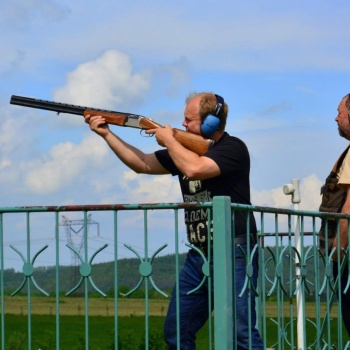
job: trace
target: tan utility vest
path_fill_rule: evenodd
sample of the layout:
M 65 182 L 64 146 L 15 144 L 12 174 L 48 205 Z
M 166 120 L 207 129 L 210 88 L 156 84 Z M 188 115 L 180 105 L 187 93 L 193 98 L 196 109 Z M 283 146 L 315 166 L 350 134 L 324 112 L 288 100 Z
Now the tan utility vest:
M 340 213 L 345 202 L 346 198 L 347 192 L 338 186 L 338 179 L 337 175 L 345 157 L 350 147 L 349 145 L 341 155 L 335 164 L 331 172 L 327 178 L 325 183 L 321 189 L 322 200 L 319 211 L 322 212 Z M 321 227 L 319 233 L 319 241 L 321 250 L 325 251 L 326 240 L 327 241 L 328 247 L 328 251 L 329 253 L 332 246 L 337 233 L 337 222 L 331 218 L 327 220 L 324 217 L 322 220 Z M 328 233 L 327 235 L 326 228 L 326 220 L 328 223 Z

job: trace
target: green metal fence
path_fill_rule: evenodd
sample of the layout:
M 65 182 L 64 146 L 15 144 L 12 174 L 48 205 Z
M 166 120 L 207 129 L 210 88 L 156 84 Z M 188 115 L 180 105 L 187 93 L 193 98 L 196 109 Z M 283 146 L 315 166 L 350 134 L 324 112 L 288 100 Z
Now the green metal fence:
M 37 329 L 32 308 L 34 293 L 40 293 L 44 297 L 55 297 L 55 308 L 51 313 L 55 320 L 54 349 L 63 349 L 64 327 L 61 313 L 62 305 L 67 298 L 73 298 L 78 292 L 83 294 L 84 306 L 81 313 L 84 318 L 84 340 L 82 348 L 91 349 L 91 296 L 92 292 L 104 297 L 108 294 L 95 282 L 94 269 L 99 262 L 113 261 L 113 305 L 114 349 L 121 348 L 119 336 L 120 323 L 123 318 L 119 315 L 121 299 L 137 292 L 140 288 L 144 289 L 144 329 L 145 349 L 152 349 L 150 336 L 151 318 L 149 290 L 156 290 L 160 295 L 167 296 L 168 292 L 158 287 L 154 271 L 157 257 L 175 252 L 174 266 L 176 282 L 180 268 L 179 253 L 194 248 L 185 243 L 182 214 L 184 207 L 207 211 L 209 221 L 213 220 L 214 229 L 213 244 L 213 256 L 203 257 L 203 279 L 214 280 L 214 300 L 209 299 L 209 310 L 214 304 L 214 313 L 208 324 L 207 344 L 197 348 L 226 350 L 235 349 L 234 329 L 235 309 L 233 302 L 232 279 L 234 268 L 232 260 L 234 211 L 254 212 L 258 227 L 258 244 L 246 257 L 246 282 L 244 288 L 256 294 L 258 319 L 257 326 L 267 349 L 350 349 L 347 333 L 344 329 L 338 300 L 341 301 L 342 293 L 339 280 L 333 281 L 332 270 L 334 252 L 321 253 L 318 247 L 318 233 L 321 217 L 338 222 L 342 218 L 350 218 L 345 215 L 231 204 L 228 197 L 215 197 L 212 203 L 190 204 L 180 203 L 172 204 L 96 205 L 0 208 L 0 273 L 1 349 L 10 349 L 9 340 L 14 333 L 9 327 L 8 293 L 15 300 L 24 294 L 27 302 L 23 315 L 26 320 L 27 328 L 24 349 L 38 349 L 32 338 Z M 139 282 L 123 295 L 119 294 L 119 287 L 124 283 L 118 278 L 120 259 L 135 256 L 139 262 L 137 277 Z M 36 268 L 46 264 L 55 266 L 55 291 L 47 291 L 36 278 Z M 61 220 L 68 216 L 80 217 L 81 226 L 79 246 L 67 240 L 67 225 L 74 220 Z M 68 255 L 68 266 L 74 259 L 79 268 L 77 279 L 63 283 L 60 278 L 60 266 L 67 264 Z M 259 254 L 259 285 L 256 291 L 251 288 L 251 262 L 255 254 Z M 15 288 L 8 290 L 5 272 L 15 264 L 21 278 Z M 98 223 L 100 232 L 95 235 L 91 233 L 91 225 Z M 349 263 L 350 256 L 346 255 L 343 266 L 337 262 L 339 270 Z M 210 272 L 210 263 L 214 256 L 214 279 Z M 251 230 L 247 221 L 247 238 Z M 90 218 L 93 213 L 95 221 Z

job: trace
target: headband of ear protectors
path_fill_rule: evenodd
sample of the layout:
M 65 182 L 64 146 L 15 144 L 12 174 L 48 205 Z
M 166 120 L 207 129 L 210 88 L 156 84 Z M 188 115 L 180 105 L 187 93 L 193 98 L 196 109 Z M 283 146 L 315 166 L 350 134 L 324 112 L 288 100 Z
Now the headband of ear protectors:
M 221 120 L 220 121 L 219 115 L 223 109 L 224 107 L 224 101 L 223 97 L 220 96 L 215 94 L 216 100 L 216 105 L 213 112 L 212 113 L 207 115 L 203 120 L 200 128 L 202 135 L 206 137 L 211 137 L 219 128 Z

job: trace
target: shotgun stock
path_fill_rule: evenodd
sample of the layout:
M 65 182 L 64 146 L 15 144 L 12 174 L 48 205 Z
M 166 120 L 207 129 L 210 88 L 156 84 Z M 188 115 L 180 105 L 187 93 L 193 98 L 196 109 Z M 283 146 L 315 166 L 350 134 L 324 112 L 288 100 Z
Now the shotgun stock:
M 21 96 L 11 95 L 10 104 L 52 111 L 58 114 L 62 113 L 78 115 L 99 115 L 103 116 L 108 124 L 141 129 L 144 130 L 152 129 L 161 127 L 163 126 L 144 116 L 120 112 L 107 110 L 74 105 L 43 100 Z M 214 146 L 214 140 L 206 139 L 201 136 L 175 128 L 173 130 L 175 139 L 186 148 L 201 156 Z

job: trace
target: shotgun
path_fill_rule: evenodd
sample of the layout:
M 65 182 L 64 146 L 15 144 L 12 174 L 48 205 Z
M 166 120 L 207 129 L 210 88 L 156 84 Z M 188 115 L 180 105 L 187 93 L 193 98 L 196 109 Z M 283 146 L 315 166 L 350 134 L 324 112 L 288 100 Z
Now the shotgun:
M 108 124 L 141 129 L 144 130 L 152 129 L 161 127 L 163 126 L 144 116 L 120 112 L 100 109 L 68 104 L 49 101 L 21 96 L 12 95 L 11 97 L 10 104 L 52 111 L 56 112 L 57 114 L 64 113 L 78 115 L 98 115 L 103 116 Z M 199 135 L 175 128 L 173 130 L 175 139 L 186 148 L 201 156 L 213 147 L 215 141 L 210 139 L 206 139 Z

